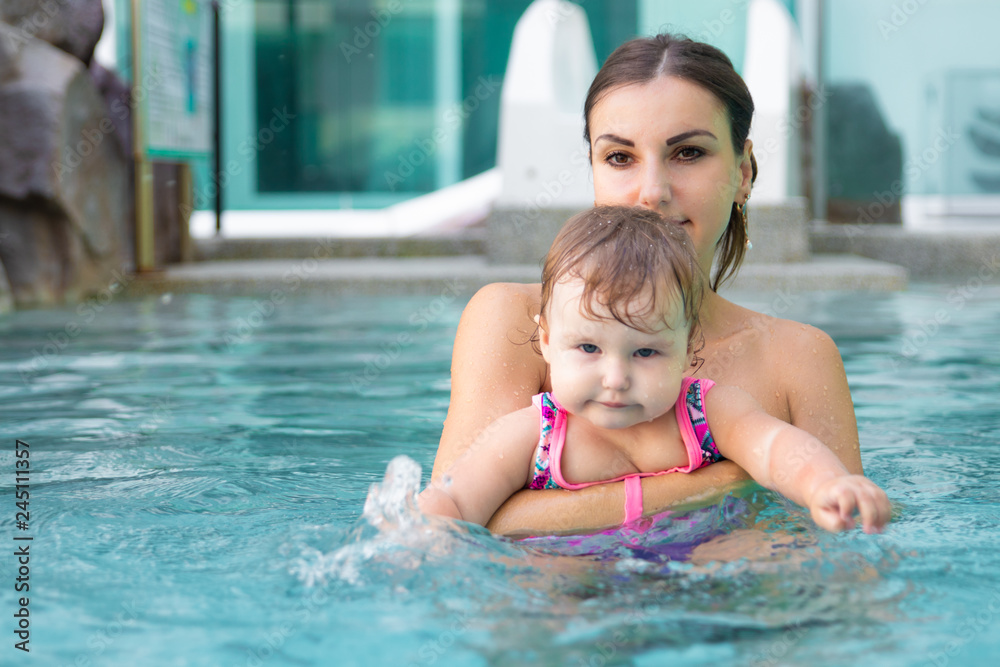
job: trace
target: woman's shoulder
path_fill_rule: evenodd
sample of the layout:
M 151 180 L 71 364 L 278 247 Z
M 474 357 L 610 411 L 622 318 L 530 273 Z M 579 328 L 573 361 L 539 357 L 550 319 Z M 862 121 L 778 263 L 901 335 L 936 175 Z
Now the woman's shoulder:
M 749 325 L 755 330 L 757 345 L 756 354 L 766 368 L 775 373 L 775 377 L 786 392 L 790 390 L 801 389 L 806 385 L 826 379 L 843 375 L 843 362 L 837 345 L 829 334 L 815 326 L 765 313 L 744 309 Z
M 792 320 L 779 318 L 774 316 L 767 316 L 775 332 L 775 344 L 772 348 L 774 352 L 801 359 L 819 361 L 835 356 L 840 364 L 840 357 L 838 349 L 833 339 L 829 334 L 815 326 Z
M 743 328 L 755 331 L 756 337 L 763 342 L 765 347 L 764 352 L 772 352 L 783 356 L 805 354 L 814 354 L 836 352 L 837 348 L 832 338 L 826 332 L 812 325 L 756 311 L 734 304 L 730 304 L 745 323 Z
M 471 299 L 469 303 L 485 301 L 494 304 L 508 302 L 519 302 L 533 305 L 537 308 L 540 304 L 541 294 L 541 285 L 537 283 L 522 283 L 498 282 L 488 284 L 479 289 Z
M 463 311 L 462 319 L 465 324 L 475 324 L 492 327 L 502 325 L 522 325 L 526 323 L 534 324 L 533 319 L 540 311 L 541 289 L 540 284 L 505 283 L 491 283 L 479 289 L 472 297 Z

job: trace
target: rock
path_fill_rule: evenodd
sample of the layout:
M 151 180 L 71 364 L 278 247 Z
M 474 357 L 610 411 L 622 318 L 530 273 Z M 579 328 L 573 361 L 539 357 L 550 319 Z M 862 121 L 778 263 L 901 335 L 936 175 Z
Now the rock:
M 0 261 L 0 314 L 6 313 L 13 309 L 13 298 L 2 261 Z M 2 245 L 5 239 L 4 235 L 0 235 L 0 245 Z
M 15 301 L 19 306 L 55 304 L 73 300 L 104 287 L 105 276 L 127 264 L 128 254 L 121 241 L 126 235 L 131 197 L 128 162 L 113 136 L 116 124 L 83 63 L 43 41 L 31 38 L 21 43 L 15 42 L 15 30 L 0 22 L 0 74 L 0 235 L 7 234 L 0 253 Z
M 131 88 L 119 76 L 96 61 L 92 61 L 89 70 L 92 81 L 103 99 L 111 120 L 114 125 L 114 130 L 111 134 L 118 145 L 123 156 L 131 160 L 132 153 L 131 135 L 132 131 L 131 118 Z
M 8 37 L 22 45 L 32 38 L 41 39 L 74 56 L 86 65 L 90 64 L 96 45 L 100 38 L 104 27 L 104 12 L 102 0 L 4 0 L 0 5 L 0 20 L 12 26 L 16 32 Z
M 902 148 L 899 136 L 889 128 L 880 110 L 873 92 L 866 84 L 836 84 L 829 87 L 827 144 L 828 162 L 828 219 L 832 222 L 901 222 L 900 199 L 903 193 Z

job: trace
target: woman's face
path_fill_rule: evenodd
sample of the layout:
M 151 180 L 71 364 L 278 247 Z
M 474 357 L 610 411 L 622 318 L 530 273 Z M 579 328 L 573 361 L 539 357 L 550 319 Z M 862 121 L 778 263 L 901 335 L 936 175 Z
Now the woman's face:
M 751 182 L 750 140 L 739 155 L 733 149 L 728 118 L 722 104 L 706 89 L 685 80 L 668 76 L 643 84 L 634 84 L 612 89 L 592 108 L 590 120 L 591 149 L 596 204 L 639 206 L 659 211 L 667 220 L 683 225 L 691 237 L 702 269 L 709 272 L 716 247 L 728 224 L 734 202 L 742 204 L 749 194 Z

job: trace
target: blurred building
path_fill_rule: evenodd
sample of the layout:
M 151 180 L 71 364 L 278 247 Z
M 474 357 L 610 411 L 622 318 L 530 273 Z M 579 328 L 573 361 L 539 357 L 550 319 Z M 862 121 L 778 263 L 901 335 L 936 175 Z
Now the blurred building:
M 198 165 L 195 204 L 210 210 L 218 183 L 224 186 L 226 210 L 321 210 L 381 208 L 456 183 L 495 166 L 500 90 L 515 23 L 531 2 L 523 0 L 222 0 L 224 146 L 223 173 L 213 178 L 207 164 Z M 989 0 L 779 0 L 799 27 L 802 38 L 804 80 L 812 97 L 803 98 L 802 107 L 819 106 L 824 112 L 801 123 L 822 122 L 820 152 L 805 157 L 820 161 L 823 194 L 834 202 L 829 214 L 843 220 L 897 221 L 904 196 L 917 202 L 919 216 L 943 210 L 976 216 L 996 214 L 1000 185 L 1000 54 L 996 47 L 995 26 L 1000 25 L 1000 4 Z M 589 19 L 598 63 L 625 39 L 666 29 L 713 43 L 728 53 L 739 70 L 745 64 L 748 0 L 579 0 Z M 127 62 L 127 1 L 115 0 L 119 62 Z M 815 194 L 804 178 L 803 194 Z

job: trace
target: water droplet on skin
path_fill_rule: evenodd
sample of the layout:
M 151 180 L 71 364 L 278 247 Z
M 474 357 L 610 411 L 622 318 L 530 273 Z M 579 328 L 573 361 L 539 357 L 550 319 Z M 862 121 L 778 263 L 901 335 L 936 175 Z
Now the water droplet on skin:
M 446 487 L 450 487 L 453 483 L 453 478 L 449 475 L 445 474 L 441 479 L 442 486 Z
M 502 460 L 504 457 L 503 453 L 499 453 L 498 458 Z

